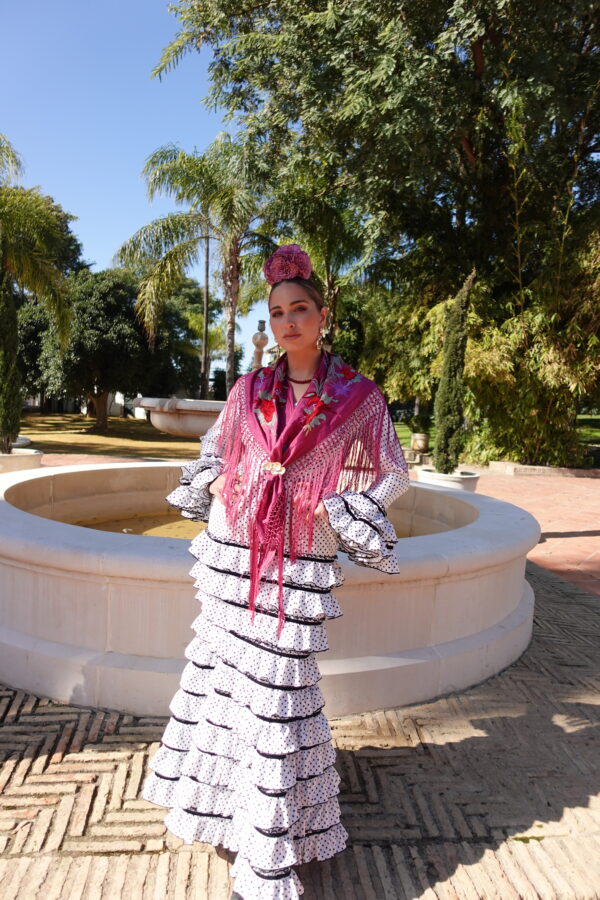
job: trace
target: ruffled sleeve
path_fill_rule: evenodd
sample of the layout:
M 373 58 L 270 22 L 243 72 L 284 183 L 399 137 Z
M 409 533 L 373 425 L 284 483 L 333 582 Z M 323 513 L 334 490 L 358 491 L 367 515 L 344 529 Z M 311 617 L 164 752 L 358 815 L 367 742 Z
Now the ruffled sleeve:
M 218 447 L 220 432 L 225 410 L 223 409 L 215 423 L 206 433 L 202 439 L 200 457 L 183 465 L 179 486 L 165 498 L 172 505 L 180 509 L 181 515 L 194 521 L 207 522 L 213 497 L 209 490 L 210 485 L 221 473 L 224 467 L 224 461 L 218 454 Z
M 394 553 L 397 537 L 392 524 L 377 503 L 367 493 L 359 492 L 345 491 L 341 494 L 334 494 L 327 496 L 323 500 L 331 526 L 337 534 L 341 549 L 346 552 L 352 561 L 359 565 L 374 567 L 389 574 L 396 574 L 401 570 Z
M 407 464 L 390 416 L 385 405 L 380 443 L 379 477 L 367 490 L 361 491 L 344 490 L 340 493 L 325 494 L 323 501 L 331 526 L 337 534 L 341 550 L 347 553 L 350 559 L 357 564 L 372 567 L 388 574 L 400 573 L 400 566 L 394 551 L 398 539 L 393 526 L 387 516 L 387 508 L 409 488 L 410 484 Z M 380 394 L 381 403 L 385 404 L 384 396 Z

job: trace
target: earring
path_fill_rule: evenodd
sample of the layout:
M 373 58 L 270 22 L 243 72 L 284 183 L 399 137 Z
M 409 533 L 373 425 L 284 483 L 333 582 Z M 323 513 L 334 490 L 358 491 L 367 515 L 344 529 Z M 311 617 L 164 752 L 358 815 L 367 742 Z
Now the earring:
M 325 341 L 326 333 L 325 328 L 321 328 L 317 339 L 317 347 L 320 351 L 323 347 L 324 341 Z

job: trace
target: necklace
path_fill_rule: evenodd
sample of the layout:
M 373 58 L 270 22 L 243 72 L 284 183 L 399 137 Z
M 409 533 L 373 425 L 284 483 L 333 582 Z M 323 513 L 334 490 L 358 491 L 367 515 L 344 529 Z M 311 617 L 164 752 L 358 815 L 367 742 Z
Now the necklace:
M 287 379 L 291 382 L 295 384 L 307 384 L 311 382 L 312 381 L 312 377 L 308 379 L 304 380 L 300 380 L 291 378 L 288 373 Z

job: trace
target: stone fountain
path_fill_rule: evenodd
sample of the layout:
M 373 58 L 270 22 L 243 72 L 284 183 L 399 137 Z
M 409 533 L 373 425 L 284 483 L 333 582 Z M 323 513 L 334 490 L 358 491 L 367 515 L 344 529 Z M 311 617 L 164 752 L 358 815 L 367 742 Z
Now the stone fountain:
M 193 561 L 186 540 L 94 531 L 103 520 L 170 513 L 164 497 L 176 486 L 180 473 L 179 463 L 138 463 L 60 467 L 0 476 L 0 682 L 64 702 L 147 715 L 166 715 L 185 662 L 183 650 L 193 636 L 189 626 L 199 611 L 189 571 Z M 327 626 L 330 649 L 318 656 L 328 715 L 341 715 L 419 702 L 481 682 L 516 660 L 530 642 L 535 597 L 524 577 L 526 554 L 539 540 L 537 520 L 520 508 L 484 496 L 413 485 L 388 512 L 398 534 L 399 575 L 389 576 L 353 564 L 341 554 L 345 584 L 335 591 L 345 615 Z

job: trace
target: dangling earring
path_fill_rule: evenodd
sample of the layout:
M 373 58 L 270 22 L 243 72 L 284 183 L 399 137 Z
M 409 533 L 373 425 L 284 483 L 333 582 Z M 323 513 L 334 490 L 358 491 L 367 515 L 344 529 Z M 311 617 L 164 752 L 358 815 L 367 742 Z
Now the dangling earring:
M 324 340 L 325 342 L 326 332 L 325 328 L 321 328 L 319 332 L 319 334 L 317 338 L 317 347 L 320 351 L 323 348 Z

